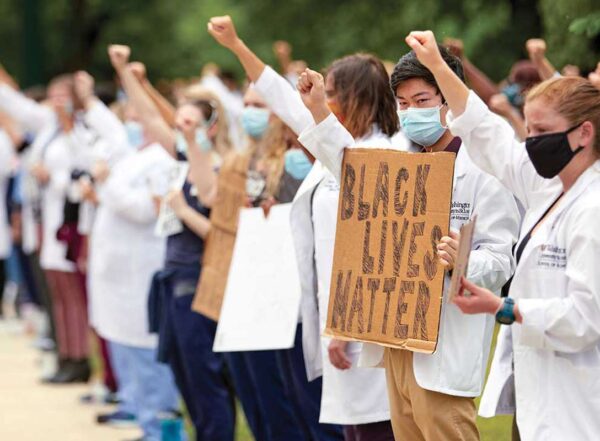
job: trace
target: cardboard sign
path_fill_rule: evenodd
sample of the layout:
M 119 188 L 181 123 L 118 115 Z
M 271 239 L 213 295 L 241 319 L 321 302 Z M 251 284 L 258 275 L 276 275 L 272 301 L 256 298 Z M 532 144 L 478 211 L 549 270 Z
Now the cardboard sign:
M 244 206 L 246 198 L 245 181 L 247 162 L 243 157 L 231 164 L 225 164 L 219 172 L 217 197 L 210 214 L 211 229 L 207 238 L 203 258 L 201 275 L 192 307 L 192 309 L 218 322 L 235 242 L 240 208 Z
M 387 346 L 433 354 L 437 343 L 443 291 L 444 269 L 438 262 L 436 246 L 442 236 L 448 235 L 455 154 L 451 153 L 411 153 L 388 150 L 362 149 L 346 149 L 343 162 L 330 299 L 325 334 L 340 339 L 372 342 Z
M 269 215 L 266 219 L 262 208 L 243 208 L 240 213 L 238 231 L 213 350 L 217 352 L 283 349 L 293 347 L 299 313 L 300 301 L 300 285 L 290 224 L 290 212 L 291 204 L 281 204 L 271 208 Z
M 183 225 L 171 207 L 167 203 L 164 197 L 162 198 L 160 207 L 159 216 L 155 228 L 155 235 L 162 237 L 166 237 L 177 234 L 183 231 Z M 177 161 L 169 174 L 168 181 L 168 187 L 169 191 L 180 190 L 184 185 L 189 169 L 189 163 L 182 161 Z
M 460 229 L 460 238 L 458 246 L 457 255 L 452 273 L 451 284 L 448 293 L 447 301 L 449 302 L 458 294 L 460 287 L 460 281 L 462 277 L 466 276 L 468 268 L 468 263 L 472 246 L 476 223 L 477 216 L 474 216 L 472 220 L 462 225 Z

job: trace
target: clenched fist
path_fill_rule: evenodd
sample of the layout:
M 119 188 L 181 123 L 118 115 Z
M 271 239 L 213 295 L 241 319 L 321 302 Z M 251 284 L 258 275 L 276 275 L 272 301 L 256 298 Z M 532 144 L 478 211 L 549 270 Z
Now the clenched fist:
M 125 68 L 129 60 L 131 52 L 130 47 L 125 45 L 110 45 L 108 48 L 108 52 L 111 63 L 117 71 Z

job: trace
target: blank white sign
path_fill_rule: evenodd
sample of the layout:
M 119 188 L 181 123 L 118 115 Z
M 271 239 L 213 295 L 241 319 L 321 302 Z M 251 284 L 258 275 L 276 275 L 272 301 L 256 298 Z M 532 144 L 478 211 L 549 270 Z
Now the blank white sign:
M 293 347 L 298 318 L 301 292 L 290 225 L 290 212 L 291 204 L 281 204 L 272 207 L 269 216 L 265 218 L 262 208 L 245 208 L 241 210 L 234 251 L 213 350 L 219 352 L 284 349 Z

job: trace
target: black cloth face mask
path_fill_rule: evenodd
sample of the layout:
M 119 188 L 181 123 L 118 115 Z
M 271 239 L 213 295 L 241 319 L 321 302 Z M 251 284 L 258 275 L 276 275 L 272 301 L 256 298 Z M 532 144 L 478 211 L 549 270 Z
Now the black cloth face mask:
M 525 138 L 526 149 L 533 165 L 539 175 L 547 179 L 557 176 L 572 159 L 577 154 L 585 148 L 581 145 L 574 151 L 571 149 L 568 138 L 568 134 L 582 125 L 583 122 L 563 132 L 554 133 Z

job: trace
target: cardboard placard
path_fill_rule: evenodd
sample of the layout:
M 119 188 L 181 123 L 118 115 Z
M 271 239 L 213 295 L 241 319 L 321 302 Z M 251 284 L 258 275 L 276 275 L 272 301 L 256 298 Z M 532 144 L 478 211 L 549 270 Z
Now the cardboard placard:
M 434 353 L 437 343 L 443 291 L 444 269 L 438 262 L 436 246 L 441 236 L 448 235 L 455 153 L 411 153 L 380 149 L 346 149 L 343 162 L 330 298 L 325 334 L 340 339 L 372 342 L 387 346 L 420 352 Z
M 458 294 L 460 287 L 460 281 L 463 276 L 466 276 L 468 268 L 468 263 L 472 246 L 476 223 L 477 216 L 475 215 L 472 220 L 462 225 L 460 229 L 460 236 L 455 264 L 453 269 L 450 287 L 448 293 L 447 301 L 450 302 Z
M 238 231 L 213 350 L 217 352 L 284 349 L 293 347 L 299 313 L 301 293 L 290 222 L 290 213 L 291 203 L 272 206 L 269 215 L 266 219 L 262 208 L 243 208 L 240 213 Z
M 245 172 L 248 162 L 241 158 L 237 163 L 224 165 L 220 171 L 217 183 L 217 197 L 210 214 L 211 229 L 207 238 L 202 263 L 201 275 L 192 306 L 193 310 L 200 313 L 213 320 L 218 321 L 230 266 L 238 223 L 239 211 L 246 201 Z

